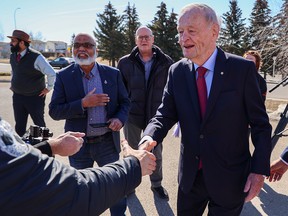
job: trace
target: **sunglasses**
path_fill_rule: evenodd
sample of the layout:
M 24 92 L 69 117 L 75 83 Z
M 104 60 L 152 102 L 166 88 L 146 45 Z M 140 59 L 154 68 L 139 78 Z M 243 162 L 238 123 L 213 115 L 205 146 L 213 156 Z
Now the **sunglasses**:
M 77 43 L 77 42 L 73 44 L 73 48 L 76 49 L 80 48 L 82 45 L 83 48 L 90 49 L 94 47 L 95 45 L 88 42 L 84 43 Z

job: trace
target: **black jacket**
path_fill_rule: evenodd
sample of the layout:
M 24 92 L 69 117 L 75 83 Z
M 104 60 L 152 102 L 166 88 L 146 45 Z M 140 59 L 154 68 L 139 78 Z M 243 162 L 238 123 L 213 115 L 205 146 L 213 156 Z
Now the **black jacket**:
M 131 101 L 131 106 L 129 114 L 128 121 L 140 128 L 144 129 L 148 122 L 155 114 L 158 107 L 161 103 L 163 92 L 167 79 L 168 74 L 168 70 L 173 61 L 170 57 L 162 52 L 161 49 L 153 45 L 154 61 L 151 68 L 150 76 L 146 85 L 145 78 L 145 70 L 144 66 L 139 57 L 139 51 L 138 47 L 135 47 L 130 54 L 123 57 L 119 60 L 118 67 L 120 70 Z
M 41 152 L 30 145 L 22 144 L 19 137 L 13 135 L 12 131 L 7 122 L 0 120 L 0 216 L 16 216 L 20 215 L 39 216 L 61 216 L 63 215 L 76 216 L 82 215 L 89 216 L 99 215 L 122 198 L 140 184 L 141 180 L 141 169 L 139 161 L 134 157 L 129 157 L 115 163 L 110 164 L 100 168 L 91 168 L 83 170 L 79 170 L 63 164 L 53 158 L 47 156 L 40 153 Z

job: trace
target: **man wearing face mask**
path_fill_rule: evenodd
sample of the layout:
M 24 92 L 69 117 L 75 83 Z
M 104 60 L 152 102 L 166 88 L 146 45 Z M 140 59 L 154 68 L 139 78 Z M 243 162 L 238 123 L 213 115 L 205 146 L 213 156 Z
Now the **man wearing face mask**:
M 130 104 L 127 92 L 123 83 L 120 72 L 115 68 L 99 64 L 95 62 L 97 55 L 95 41 L 92 36 L 85 33 L 80 33 L 75 38 L 73 44 L 73 55 L 76 63 L 69 66 L 57 73 L 55 85 L 49 109 L 50 116 L 55 120 L 66 119 L 65 127 L 65 131 L 77 131 L 86 133 L 83 145 L 79 152 L 69 157 L 70 165 L 78 169 L 93 167 L 94 161 L 101 167 L 109 163 L 119 160 L 120 144 L 120 130 L 127 119 Z M 126 205 L 126 199 L 124 199 L 110 208 L 111 215 L 125 215 Z
M 15 123 L 15 129 L 19 136 L 23 136 L 26 130 L 28 115 L 30 115 L 34 123 L 39 126 L 45 127 L 44 114 L 45 101 L 46 95 L 53 87 L 55 81 L 56 73 L 41 53 L 34 50 L 29 47 L 31 42 L 29 35 L 21 30 L 14 30 L 12 36 L 8 36 L 11 40 L 10 44 L 11 50 L 10 62 L 12 69 L 11 89 L 13 92 L 13 104 Z M 47 84 L 45 84 L 45 74 L 47 77 Z

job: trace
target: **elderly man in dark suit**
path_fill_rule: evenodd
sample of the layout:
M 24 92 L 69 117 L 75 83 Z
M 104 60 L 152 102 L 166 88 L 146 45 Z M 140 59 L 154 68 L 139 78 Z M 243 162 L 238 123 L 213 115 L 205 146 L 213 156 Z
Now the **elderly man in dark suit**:
M 144 136 L 141 140 L 139 148 L 150 150 L 146 145 L 156 141 L 161 142 L 171 127 L 179 121 L 182 133 L 180 150 L 179 173 L 178 179 L 179 183 L 177 206 L 177 215 L 202 215 L 207 205 L 211 215 L 231 216 L 240 214 L 245 201 L 249 201 L 259 194 L 264 182 L 264 175 L 270 175 L 271 135 L 271 127 L 260 92 L 256 76 L 257 72 L 254 63 L 241 57 L 226 53 L 215 45 L 219 34 L 220 26 L 214 10 L 205 4 L 191 4 L 184 7 L 180 14 L 177 28 L 179 35 L 179 42 L 183 50 L 184 58 L 171 66 L 162 101 L 155 116 L 151 120 L 144 132 Z M 252 156 L 249 150 L 248 125 L 250 125 L 253 144 L 255 148 Z
M 95 62 L 97 54 L 95 41 L 92 36 L 82 33 L 75 37 L 73 45 L 73 52 L 75 63 L 60 71 L 57 75 L 54 90 L 49 108 L 49 114 L 55 120 L 66 119 L 65 131 L 78 131 L 86 133 L 85 141 L 79 152 L 69 157 L 70 165 L 78 169 L 93 167 L 95 160 L 100 167 L 109 163 L 119 160 L 120 144 L 120 130 L 127 119 L 130 104 L 125 86 L 124 85 L 119 70 L 114 68 L 102 65 Z M 126 200 L 124 199 L 110 209 L 112 215 L 124 215 L 126 208 Z

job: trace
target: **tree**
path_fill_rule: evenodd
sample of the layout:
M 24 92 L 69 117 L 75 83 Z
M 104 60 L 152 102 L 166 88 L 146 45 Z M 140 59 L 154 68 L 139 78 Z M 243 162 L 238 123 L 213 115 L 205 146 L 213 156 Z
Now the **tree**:
M 41 40 L 39 41 L 43 40 L 43 36 L 41 31 L 40 33 L 39 31 L 35 33 L 32 32 L 32 30 L 29 34 L 31 40 Z
M 96 21 L 97 27 L 95 27 L 95 31 L 93 31 L 94 35 L 97 40 L 98 44 L 99 56 L 109 61 L 109 64 L 112 64 L 113 67 L 115 67 L 116 63 L 119 59 L 121 57 L 125 54 L 125 45 L 123 42 L 125 38 L 123 33 L 124 29 L 122 25 L 123 21 L 123 16 L 117 15 L 116 10 L 110 2 L 105 7 L 103 14 L 97 14 L 98 19 Z
M 155 45 L 159 46 L 166 54 L 167 50 L 167 40 L 168 42 L 167 31 L 168 13 L 166 6 L 167 5 L 163 2 L 161 2 L 160 6 L 157 6 L 158 10 L 159 9 L 156 13 L 151 25 L 147 26 L 152 30 L 154 37 L 154 41 Z
M 175 11 L 172 8 L 172 11 L 167 21 L 167 40 L 168 38 L 167 45 L 168 49 L 166 52 L 174 61 L 178 61 L 183 56 L 181 48 L 178 42 L 177 22 L 177 14 L 173 12 Z
M 288 0 L 283 0 L 283 4 L 280 11 L 273 19 L 275 28 L 274 27 L 274 32 L 276 36 L 274 40 L 274 46 L 272 50 L 271 48 L 271 56 L 270 54 L 271 59 L 275 58 L 275 65 L 276 71 L 280 73 L 284 77 L 288 75 L 288 64 L 287 60 L 288 56 L 288 37 L 287 39 L 288 31 Z
M 243 38 L 245 34 L 245 23 L 244 25 L 245 18 L 243 19 L 241 18 L 242 14 L 242 10 L 238 7 L 237 0 L 231 0 L 229 1 L 230 7 L 229 5 L 230 11 L 227 12 L 223 14 L 222 18 L 223 18 L 224 27 L 220 33 L 219 44 L 225 51 L 239 55 L 242 55 L 244 51 L 243 48 Z
M 268 2 L 267 0 L 256 0 L 253 7 L 250 18 L 249 17 L 250 22 L 250 26 L 249 31 L 251 35 L 251 45 L 253 48 L 254 49 L 259 49 L 260 45 L 261 47 L 260 41 L 257 36 L 258 36 L 259 32 L 263 32 L 264 29 L 269 27 L 271 23 L 271 18 L 270 13 L 271 15 L 271 10 L 269 9 Z M 268 35 L 266 35 L 267 37 L 268 39 Z
M 266 78 L 266 73 L 270 68 L 273 63 L 272 59 L 269 56 L 270 49 L 272 44 L 271 42 L 272 38 L 271 19 L 270 13 L 271 15 L 271 10 L 269 9 L 268 2 L 267 0 L 256 0 L 253 7 L 250 18 L 249 17 L 250 23 L 249 31 L 250 37 L 250 47 L 255 50 L 259 51 L 262 57 L 262 64 L 263 62 L 261 69 L 264 73 L 264 78 Z
M 72 54 L 72 48 L 74 41 L 76 35 L 75 34 L 74 32 L 71 37 L 71 44 L 69 50 L 70 55 L 72 56 L 73 52 Z
M 139 18 L 137 13 L 135 5 L 134 4 L 132 8 L 130 5 L 130 3 L 128 3 L 128 5 L 125 11 L 124 12 L 125 14 L 123 15 L 124 23 L 124 27 L 125 45 L 125 49 L 126 53 L 130 53 L 131 51 L 135 46 L 135 34 L 136 30 L 140 27 L 141 23 L 139 22 Z
M 159 46 L 163 52 L 169 55 L 172 59 L 177 60 L 182 56 L 181 50 L 178 44 L 177 31 L 177 14 L 172 10 L 171 14 L 169 16 L 166 6 L 165 2 L 161 2 L 160 6 L 158 6 L 159 10 L 156 13 L 151 25 L 148 26 L 152 31 L 155 39 L 154 40 L 155 45 Z

